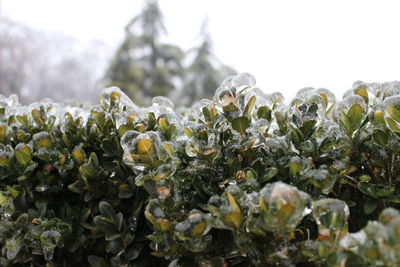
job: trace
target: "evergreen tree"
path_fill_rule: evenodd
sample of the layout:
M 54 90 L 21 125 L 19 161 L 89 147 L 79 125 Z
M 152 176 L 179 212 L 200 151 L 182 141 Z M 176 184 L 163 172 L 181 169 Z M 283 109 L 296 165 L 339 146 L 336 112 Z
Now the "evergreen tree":
M 174 45 L 162 43 L 161 37 L 166 34 L 166 30 L 163 20 L 163 16 L 159 7 L 157 0 L 146 0 L 143 10 L 138 16 L 134 17 L 126 27 L 126 35 L 125 39 L 117 51 L 109 69 L 106 74 L 106 79 L 109 86 L 114 85 L 119 87 L 123 90 L 138 104 L 148 104 L 150 99 L 155 96 L 161 95 L 166 96 L 182 82 L 183 68 L 180 62 L 184 59 L 184 54 L 180 48 Z
M 208 30 L 208 20 L 205 19 L 202 26 L 200 34 L 200 45 L 189 52 L 189 56 L 192 60 L 186 72 L 185 78 L 186 77 L 182 94 L 182 104 L 189 105 L 203 98 L 212 98 L 213 95 L 216 89 L 223 80 L 228 76 L 235 74 L 236 71 L 232 68 L 225 65 L 220 62 L 213 53 L 211 36 Z

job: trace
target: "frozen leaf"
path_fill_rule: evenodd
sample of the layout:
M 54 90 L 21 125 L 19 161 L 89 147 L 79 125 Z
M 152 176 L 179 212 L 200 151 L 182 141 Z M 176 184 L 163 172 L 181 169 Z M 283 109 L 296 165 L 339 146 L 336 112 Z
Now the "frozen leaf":
M 276 183 L 268 184 L 259 192 L 259 203 L 262 209 L 261 213 L 264 221 L 262 228 L 268 231 L 277 231 L 278 233 L 285 234 L 295 229 L 295 228 L 308 212 L 309 196 L 305 193 L 292 186 L 277 181 Z
M 40 132 L 33 135 L 33 140 L 35 144 L 35 147 L 40 150 L 41 149 L 47 150 L 52 148 L 53 146 L 53 142 L 48 132 Z
M 241 132 L 239 133 L 244 134 L 246 133 L 246 129 L 250 126 L 250 122 L 248 118 L 246 117 L 241 117 L 234 119 L 232 122 L 232 128 L 236 131 Z
M 357 188 L 363 193 L 372 197 L 377 198 L 389 196 L 391 194 L 395 191 L 395 188 L 392 186 L 388 186 L 381 184 L 375 184 L 364 182 L 360 182 L 357 184 Z
M 6 252 L 7 250 L 7 255 L 6 255 L 8 260 L 13 260 L 18 254 L 22 247 L 22 244 L 23 240 L 21 236 L 13 236 L 13 237 L 7 240 L 5 246 Z
M 43 232 L 40 237 L 41 246 L 43 251 L 44 258 L 48 261 L 52 259 L 54 251 L 58 243 L 61 239 L 61 234 L 57 231 L 53 230 L 50 230 Z
M 313 202 L 312 207 L 312 213 L 315 220 L 318 226 L 320 238 L 327 238 L 333 240 L 347 233 L 347 222 L 349 215 L 349 208 L 345 202 L 337 199 L 326 198 Z
M 32 157 L 31 155 L 31 151 L 30 147 L 25 144 L 21 143 L 17 145 L 15 149 L 15 155 L 17 160 L 20 164 L 24 165 L 30 162 Z

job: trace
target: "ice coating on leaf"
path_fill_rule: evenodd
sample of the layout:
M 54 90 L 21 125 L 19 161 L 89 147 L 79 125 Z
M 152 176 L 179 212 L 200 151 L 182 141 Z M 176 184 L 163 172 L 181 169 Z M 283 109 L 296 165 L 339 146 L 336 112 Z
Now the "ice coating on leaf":
M 57 231 L 53 230 L 50 230 L 43 232 L 40 237 L 40 240 L 43 253 L 45 260 L 51 260 L 53 257 L 54 251 L 58 243 L 61 239 L 61 234 Z
M 232 83 L 234 87 L 238 88 L 246 86 L 252 87 L 255 86 L 256 82 L 256 80 L 254 76 L 249 73 L 241 73 L 239 74 L 233 78 Z
M 230 76 L 224 79 L 223 82 L 222 82 L 220 87 L 226 89 L 232 89 L 233 86 L 234 88 L 233 81 L 236 76 L 235 75 L 231 75 L 233 76 Z
M 388 128 L 395 132 L 400 132 L 400 95 L 394 95 L 396 96 L 391 96 L 385 99 L 382 104 L 383 109 L 386 122 Z
M 307 97 L 310 93 L 312 94 L 315 89 L 312 87 L 305 87 L 297 91 L 296 95 L 294 96 L 297 98 L 301 98 L 299 99 Z
M 166 213 L 165 213 L 161 207 L 160 200 L 156 199 L 151 199 L 146 207 L 145 212 L 144 214 L 147 220 L 151 222 L 155 230 L 163 232 L 167 231 L 171 229 L 171 224 Z
M 385 208 L 387 209 L 383 210 L 379 216 L 379 220 L 381 223 L 386 225 L 393 221 L 395 219 L 400 217 L 400 212 L 397 210 L 393 208 Z
M 203 107 L 207 107 L 212 105 L 215 103 L 211 100 L 207 99 L 203 99 L 201 100 L 194 105 L 193 108 L 197 110 L 202 110 Z
M 384 99 L 391 96 L 399 95 L 400 93 L 400 81 L 393 81 L 391 82 L 387 82 L 380 84 L 379 83 L 378 91 L 380 88 L 381 92 L 381 98 Z
M 149 132 L 137 134 L 137 131 L 127 131 L 122 138 L 121 145 L 124 151 L 123 159 L 125 163 L 133 167 L 133 168 L 137 167 L 141 169 L 146 166 L 156 166 L 167 159 L 168 155 L 160 139 L 159 135 L 155 132 L 149 131 Z
M 305 193 L 294 187 L 281 182 L 276 182 L 271 184 L 267 184 L 259 193 L 259 202 L 262 209 L 261 213 L 264 220 L 264 229 L 268 231 L 277 231 L 283 234 L 284 233 L 294 230 L 309 210 L 307 207 L 309 205 L 310 197 Z
M 359 245 L 361 245 L 365 243 L 367 239 L 367 237 L 366 233 L 362 230 L 361 231 L 354 233 L 350 233 L 344 236 L 340 241 L 340 246 L 346 249 L 351 250 L 355 252 L 357 252 Z
M 132 124 L 136 123 L 139 119 L 139 114 L 136 110 L 132 109 L 124 111 L 123 112 L 114 114 L 115 121 L 117 129 L 124 125 Z
M 84 109 L 80 107 L 67 107 L 62 111 L 65 115 L 67 113 L 71 114 L 72 118 L 76 120 L 76 119 L 81 118 L 82 118 L 82 122 L 86 122 L 88 118 L 90 113 L 89 110 Z
M 324 100 L 327 100 L 327 103 L 331 103 L 331 104 L 336 102 L 336 97 L 332 92 L 327 89 L 323 88 L 318 88 L 314 90 L 315 93 L 320 95 Z
M 0 144 L 0 166 L 7 166 L 9 165 L 11 160 L 14 155 L 14 153 L 13 149 L 10 145 L 6 145 Z
M 22 237 L 18 236 L 13 236 L 12 238 L 8 239 L 5 245 L 5 249 L 7 250 L 7 258 L 8 260 L 12 260 L 17 256 L 20 251 L 22 247 Z
M 210 229 L 210 225 L 207 221 L 206 215 L 201 212 L 197 210 L 191 210 L 189 213 L 188 217 L 183 221 L 177 224 L 175 227 L 176 234 L 180 240 L 188 240 L 197 238 L 206 234 L 207 234 Z
M 138 108 L 131 100 L 126 94 L 117 87 L 110 87 L 102 90 L 100 97 L 100 101 L 101 105 L 105 110 L 114 109 L 114 108 L 122 111 L 124 109 L 138 109 Z
M 237 91 L 231 88 L 227 88 L 222 86 L 218 88 L 217 89 L 214 96 L 214 101 L 222 106 L 227 106 L 232 103 L 233 105 L 235 102 L 235 95 L 236 97 L 235 91 Z
M 268 95 L 261 90 L 260 88 L 256 87 L 255 87 L 245 93 L 245 99 L 244 103 L 249 103 L 254 97 L 255 99 L 254 105 L 251 111 L 250 115 L 256 119 L 261 118 L 266 119 L 270 119 L 271 114 L 274 103 L 270 95 Z
M 367 105 L 365 101 L 361 96 L 357 95 L 349 95 L 342 100 L 336 105 L 334 113 L 332 114 L 334 118 L 337 122 L 341 120 L 342 115 L 341 114 L 343 113 L 347 115 L 348 115 L 349 110 L 356 105 L 360 107 L 363 112 L 361 113 L 364 119 L 367 115 Z
M 35 146 L 38 150 L 44 150 L 51 149 L 53 145 L 53 142 L 48 132 L 43 131 L 35 134 L 34 134 L 32 139 L 33 139 Z
M 312 213 L 315 220 L 318 226 L 320 236 L 333 240 L 342 236 L 347 232 L 347 221 L 350 213 L 347 205 L 344 201 L 336 199 L 327 198 L 312 202 Z
M 195 209 L 191 210 L 188 216 L 185 220 L 180 222 L 176 224 L 174 233 L 178 239 L 185 242 L 185 247 L 191 251 L 195 252 L 199 252 L 205 249 L 208 244 L 211 237 L 205 236 L 211 228 L 209 221 L 208 215 L 206 215 L 199 211 Z
M 157 117 L 157 121 L 160 122 L 160 119 L 166 119 L 166 121 L 169 125 L 173 124 L 176 128 L 177 129 L 181 129 L 182 125 L 182 118 L 181 118 L 173 113 L 162 113 Z
M 291 105 L 291 113 L 305 122 L 311 120 L 315 120 L 317 125 L 323 122 L 325 117 L 325 114 L 328 110 L 335 102 L 335 96 L 331 92 L 326 89 L 322 88 L 315 89 L 310 87 L 302 89 L 296 96 L 296 98 L 292 100 Z
M 152 103 L 153 107 L 159 107 L 162 112 L 163 112 L 163 110 L 172 112 L 174 109 L 174 105 L 172 101 L 168 98 L 163 96 L 157 96 L 152 99 Z
M 255 121 L 252 126 L 252 130 L 253 128 L 254 130 L 264 134 L 265 135 L 266 135 L 270 126 L 270 122 L 267 120 L 262 118 Z
M 227 229 L 238 229 L 242 226 L 244 217 L 243 213 L 242 208 L 239 203 L 243 196 L 243 191 L 235 184 L 231 183 L 225 190 L 225 192 L 220 196 L 214 196 L 209 199 L 208 204 L 208 208 L 215 217 L 217 218 L 216 223 L 218 228 Z
M 191 116 L 195 119 L 201 119 L 205 121 L 207 121 L 216 117 L 218 112 L 216 107 L 215 106 L 215 102 L 211 100 L 207 99 L 203 99 L 196 103 L 192 108 L 198 112 L 189 112 Z
M 0 95 L 0 107 L 13 107 L 21 105 L 19 103 L 19 101 L 18 96 L 16 94 L 12 94 L 8 96 L 10 97 L 6 97 L 2 95 Z

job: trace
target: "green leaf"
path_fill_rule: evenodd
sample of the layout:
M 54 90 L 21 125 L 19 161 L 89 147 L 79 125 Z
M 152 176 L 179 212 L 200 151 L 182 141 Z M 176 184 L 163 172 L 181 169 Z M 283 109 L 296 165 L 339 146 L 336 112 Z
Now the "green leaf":
M 5 125 L 0 125 L 0 142 L 4 142 L 6 138 L 7 132 L 7 126 Z
M 20 236 L 13 236 L 13 237 L 7 240 L 5 246 L 3 247 L 7 250 L 7 254 L 6 255 L 8 260 L 12 260 L 16 258 L 22 247 L 23 238 Z
M 244 116 L 248 118 L 250 118 L 250 115 L 251 111 L 253 108 L 255 104 L 256 98 L 257 97 L 253 95 L 249 100 L 246 105 L 244 110 L 243 115 Z
M 373 131 L 373 140 L 377 143 L 382 147 L 383 147 L 387 144 L 388 140 L 388 134 L 387 134 L 381 130 L 376 129 L 376 130 Z
M 328 136 L 323 139 L 319 147 L 319 149 L 320 151 L 326 153 L 324 152 L 329 152 L 336 143 L 335 141 L 336 141 L 334 136 Z
M 231 102 L 227 105 L 223 106 L 223 111 L 224 113 L 228 113 L 239 110 L 237 106 L 232 102 Z
M 168 127 L 169 123 L 166 117 L 164 116 L 159 116 L 158 121 L 157 119 L 158 128 L 164 133 Z
M 53 254 L 56 247 L 58 243 L 61 239 L 61 234 L 57 231 L 53 230 L 50 230 L 43 232 L 40 237 L 40 240 L 43 253 L 45 260 L 50 260 L 53 258 Z
M 358 104 L 354 104 L 349 110 L 347 114 L 347 116 L 349 119 L 351 123 L 351 130 L 357 130 L 361 123 L 361 122 L 363 115 L 364 109 Z
M 112 219 L 112 218 L 101 216 L 97 216 L 95 217 L 94 217 L 93 221 L 97 228 L 98 228 L 105 233 L 118 233 L 116 226 Z
M 121 237 L 121 235 L 122 234 L 113 232 L 111 233 L 106 233 L 105 235 L 105 239 L 108 241 L 112 241 L 117 239 Z
M 385 197 L 384 199 L 387 201 L 394 203 L 400 203 L 400 196 L 388 195 L 390 196 Z
M 323 93 L 320 94 L 320 95 L 324 102 L 325 106 L 326 107 L 327 107 L 329 102 L 328 99 L 327 95 Z
M 373 184 L 365 182 L 358 182 L 357 187 L 360 191 L 366 195 L 376 198 L 386 197 L 392 194 L 395 190 L 396 189 L 392 186 L 388 186 L 380 184 Z
M 202 112 L 206 121 L 209 122 L 207 121 L 212 121 L 212 117 L 209 109 L 207 109 L 209 108 L 205 106 L 204 108 L 203 106 Z
M 296 176 L 300 173 L 302 169 L 301 164 L 299 161 L 293 161 L 289 163 L 289 171 L 292 176 Z
M 387 105 L 387 110 L 390 117 L 397 122 L 400 122 L 400 110 L 395 107 L 396 106 L 389 105 L 388 107 Z
M 116 214 L 115 209 L 109 203 L 105 201 L 101 201 L 99 204 L 99 210 L 102 215 L 108 218 L 114 218 Z
M 400 133 L 400 128 L 399 126 L 395 121 L 390 118 L 386 118 L 386 123 L 387 121 L 388 126 L 393 132 Z
M 184 131 L 187 137 L 191 138 L 193 135 L 193 133 L 190 128 L 186 127 L 185 126 Z
M 20 164 L 24 165 L 30 162 L 32 157 L 30 147 L 25 144 L 21 143 L 17 145 L 15 149 L 15 155 L 17 160 Z
M 171 140 L 176 129 L 176 128 L 175 124 L 170 124 L 166 129 L 164 133 L 165 137 L 168 141 L 172 141 Z
M 67 186 L 68 190 L 72 191 L 72 192 L 80 194 L 84 192 L 85 191 L 84 188 L 85 186 L 81 180 L 78 180 L 73 183 Z
M 72 156 L 75 162 L 80 165 L 83 164 L 83 163 L 85 159 L 85 153 L 83 149 L 79 147 L 76 147 L 72 152 Z
M 264 175 L 261 177 L 259 182 L 262 183 L 264 183 L 276 176 L 278 173 L 278 169 L 274 167 L 271 167 L 266 169 Z
M 40 109 L 32 109 L 31 114 L 32 116 L 34 121 L 41 126 L 43 126 L 45 124 L 44 120 L 42 116 L 42 113 Z
M 267 120 L 269 121 L 271 120 L 271 116 L 272 112 L 270 108 L 267 106 L 262 106 L 258 108 L 257 113 L 258 118 L 262 118 Z
M 345 111 L 340 110 L 341 124 L 344 128 L 344 130 L 348 135 L 352 130 L 352 123 L 348 116 L 343 112 Z
M 6 207 L 9 201 L 9 197 L 5 195 L 0 192 L 0 207 L 4 207 L 2 208 Z
M 365 203 L 363 207 L 363 210 L 366 215 L 368 215 L 374 212 L 378 206 L 378 204 L 376 200 L 372 199 L 368 199 Z
M 246 117 L 238 117 L 232 121 L 232 128 L 236 131 L 242 133 L 240 134 L 244 134 L 246 133 L 246 129 L 250 126 L 250 122 L 248 118 Z
M 376 125 L 383 125 L 385 124 L 384 113 L 385 112 L 379 111 L 375 111 L 373 114 L 373 118 L 372 123 Z
M 368 105 L 369 100 L 368 96 L 368 92 L 367 89 L 363 88 L 360 89 L 355 92 L 355 94 L 361 96 Z
M 19 195 L 19 191 L 14 188 L 14 187 L 7 185 L 6 188 L 9 193 L 10 191 L 10 195 L 11 194 L 13 198 L 17 198 Z
M 103 129 L 105 122 L 104 114 L 101 113 L 97 111 L 92 111 L 92 113 L 91 113 L 94 120 L 96 124 L 99 128 L 100 130 L 104 130 Z
M 304 137 L 304 140 L 308 140 L 314 132 L 315 130 L 315 126 L 317 122 L 316 120 L 311 120 L 304 122 L 302 126 L 301 126 L 299 130 L 301 131 Z
M 17 115 L 16 118 L 17 121 L 26 127 L 29 125 L 29 121 L 27 115 Z

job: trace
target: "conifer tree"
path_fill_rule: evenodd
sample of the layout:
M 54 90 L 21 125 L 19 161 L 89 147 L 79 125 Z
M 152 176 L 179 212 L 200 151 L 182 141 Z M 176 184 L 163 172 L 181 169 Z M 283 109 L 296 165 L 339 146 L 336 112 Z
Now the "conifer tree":
M 163 43 L 161 39 L 166 34 L 166 30 L 163 20 L 163 16 L 158 4 L 157 0 L 146 0 L 142 12 L 131 20 L 125 28 L 126 34 L 125 39 L 118 49 L 106 74 L 106 82 L 109 86 L 114 85 L 119 87 L 124 91 L 138 104 L 148 104 L 152 97 L 160 95 L 166 96 L 181 83 L 183 72 L 183 68 L 181 62 L 184 58 L 184 54 L 178 46 Z
M 221 63 L 214 54 L 212 46 L 213 46 L 210 34 L 208 28 L 208 19 L 206 18 L 202 25 L 200 35 L 200 45 L 189 51 L 188 57 L 193 59 L 192 60 L 187 70 L 186 70 L 184 87 L 182 91 L 182 104 L 189 105 L 203 98 L 212 98 L 213 95 L 216 89 L 223 80 L 228 76 L 235 74 L 235 69 Z

